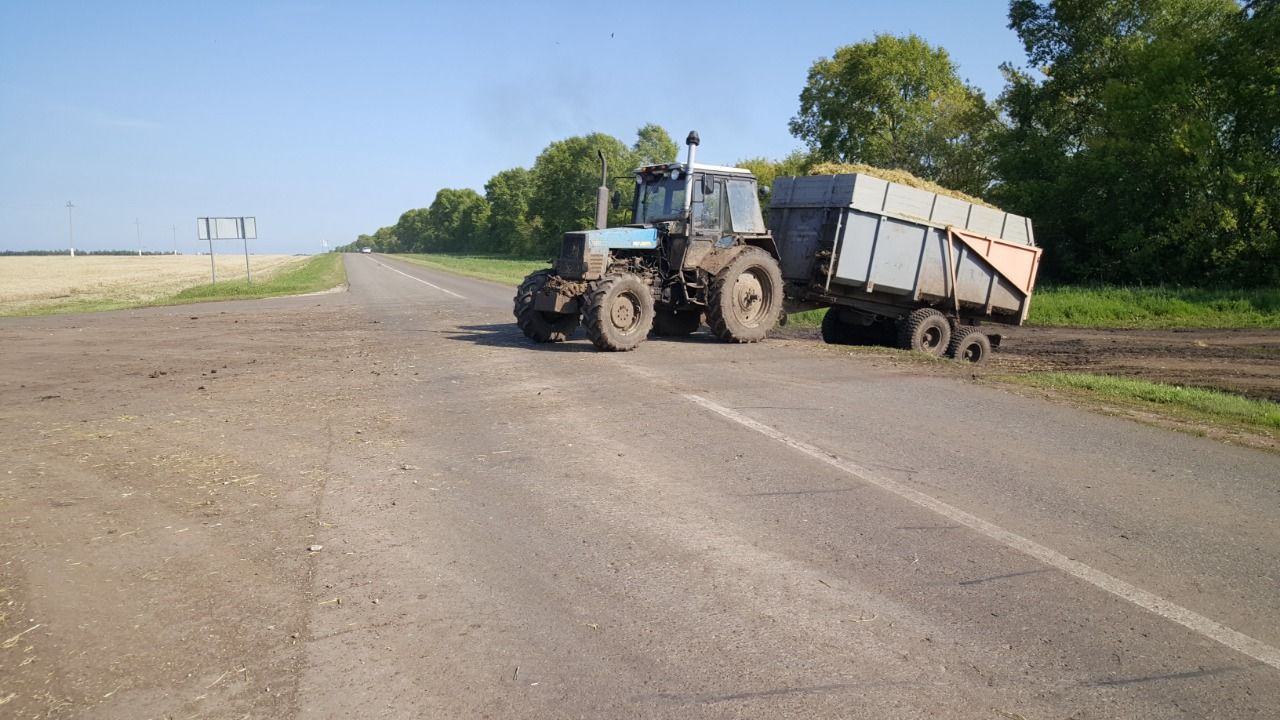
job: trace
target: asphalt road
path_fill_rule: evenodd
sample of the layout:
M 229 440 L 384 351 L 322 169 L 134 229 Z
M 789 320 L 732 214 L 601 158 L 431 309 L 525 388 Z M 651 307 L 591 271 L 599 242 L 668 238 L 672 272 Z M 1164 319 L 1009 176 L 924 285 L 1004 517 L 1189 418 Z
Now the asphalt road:
M 111 394 L 69 382 L 59 391 L 98 411 L 51 408 L 44 375 L 31 369 L 0 385 L 0 397 L 14 402 L 15 439 L 0 454 L 12 467 L 4 495 L 13 512 L 0 542 L 25 621 L 44 626 L 0 652 L 0 677 L 17 678 L 17 707 L 37 708 L 35 686 L 68 702 L 56 710 L 85 717 L 252 717 L 1258 718 L 1280 718 L 1280 464 L 1276 456 L 975 385 L 951 375 L 783 341 L 732 347 L 707 336 L 650 341 L 628 354 L 597 353 L 584 338 L 551 347 L 529 345 L 511 323 L 511 290 L 375 256 L 348 256 L 349 292 L 312 298 L 3 323 L 0 336 L 22 367 L 67 363 L 91 341 L 97 366 L 130 375 Z M 158 466 L 166 456 L 146 445 L 179 442 L 237 466 L 219 478 L 259 475 L 272 489 L 238 497 L 245 514 L 235 537 L 207 520 L 181 536 L 195 545 L 182 570 L 135 586 L 160 598 L 200 597 L 164 620 L 182 633 L 150 635 L 155 672 L 123 669 L 87 651 L 145 642 L 134 621 L 156 604 L 124 610 L 115 624 L 73 620 L 94 614 L 92 585 L 107 586 L 124 553 L 151 553 L 160 568 L 169 538 L 95 557 L 102 577 L 81 583 L 79 605 L 49 590 L 79 572 L 66 559 L 94 537 L 50 536 L 60 497 L 96 502 L 88 489 L 127 481 L 78 458 L 97 451 L 49 441 L 57 422 L 121 430 L 145 420 L 152 431 L 128 436 Z M 203 356 L 234 357 L 215 386 L 209 373 L 159 395 L 140 373 L 161 357 Z M 85 476 L 59 492 L 30 490 L 65 466 Z M 125 359 L 105 353 L 146 336 L 155 355 Z M 178 529 L 192 505 L 174 502 L 158 522 Z M 44 659 L 25 665 L 14 659 L 28 638 Z M 188 420 L 219 421 L 220 435 L 188 429 Z M 216 312 L 218 333 L 192 334 Z M 237 561 L 256 568 L 221 583 Z M 166 346 L 166 327 L 183 338 Z

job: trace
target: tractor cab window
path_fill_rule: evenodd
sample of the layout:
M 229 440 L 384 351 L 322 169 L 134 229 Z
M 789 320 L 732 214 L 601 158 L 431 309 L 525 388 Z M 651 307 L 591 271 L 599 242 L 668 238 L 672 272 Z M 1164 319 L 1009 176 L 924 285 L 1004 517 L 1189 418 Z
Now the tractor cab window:
M 683 176 L 676 180 L 668 176 L 641 176 L 641 184 L 637 192 L 636 209 L 634 222 L 638 224 L 651 224 L 660 221 L 681 219 L 684 207 L 685 180 Z
M 723 185 L 712 177 L 704 181 L 702 177 L 695 176 L 692 212 L 695 230 L 702 230 L 719 232 L 721 228 Z
M 734 179 L 727 182 L 727 195 L 731 228 L 733 232 L 750 233 L 761 233 L 765 230 L 754 183 L 747 180 L 738 180 Z

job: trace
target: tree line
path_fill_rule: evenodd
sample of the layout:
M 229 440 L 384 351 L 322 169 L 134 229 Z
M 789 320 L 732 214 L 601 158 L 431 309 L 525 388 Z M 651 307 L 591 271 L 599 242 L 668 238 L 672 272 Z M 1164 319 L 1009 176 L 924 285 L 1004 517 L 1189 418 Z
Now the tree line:
M 962 80 L 948 53 L 918 37 L 883 35 L 841 48 L 812 64 L 789 129 L 805 146 L 782 159 L 746 158 L 737 163 L 752 170 L 765 187 L 777 176 L 805 174 L 821 163 L 859 163 L 906 171 L 1034 219 L 1038 243 L 1045 248 L 1042 278 L 1062 282 L 1163 283 L 1262 286 L 1280 284 L 1280 0 L 1011 0 L 1007 25 L 1023 42 L 1030 68 L 1002 65 L 1005 87 L 993 100 Z M 504 170 L 486 182 L 483 195 L 470 189 L 442 189 L 429 207 L 406 212 L 396 224 L 360 237 L 346 249 L 367 246 L 386 252 L 464 251 L 553 256 L 563 231 L 593 226 L 598 149 L 607 155 L 614 176 L 642 163 L 674 161 L 679 149 L 665 130 L 652 124 L 641 127 L 632 146 L 601 132 L 552 142 L 529 167 Z M 611 182 L 629 208 L 632 183 Z M 625 212 L 615 212 L 610 222 L 625 222 Z

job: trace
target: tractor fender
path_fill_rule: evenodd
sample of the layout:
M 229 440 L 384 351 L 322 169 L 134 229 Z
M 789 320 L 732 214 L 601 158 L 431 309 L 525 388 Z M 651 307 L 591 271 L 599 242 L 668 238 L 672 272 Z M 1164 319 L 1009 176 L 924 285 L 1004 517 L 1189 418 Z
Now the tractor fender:
M 737 244 L 727 247 L 718 247 L 708 243 L 704 252 L 697 258 L 696 267 L 714 276 L 741 254 L 751 248 L 759 248 L 764 250 L 776 259 L 777 255 L 770 237 L 757 238 L 743 239 L 743 244 Z

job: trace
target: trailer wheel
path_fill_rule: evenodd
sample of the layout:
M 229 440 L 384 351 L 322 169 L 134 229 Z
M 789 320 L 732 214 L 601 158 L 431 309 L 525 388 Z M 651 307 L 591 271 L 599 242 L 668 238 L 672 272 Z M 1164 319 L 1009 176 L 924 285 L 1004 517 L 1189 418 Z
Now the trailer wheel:
M 560 342 L 568 339 L 573 335 L 580 323 L 577 313 L 557 313 L 534 310 L 534 298 L 553 275 L 552 270 L 541 270 L 527 276 L 518 289 L 514 299 L 514 313 L 518 326 L 525 336 L 537 343 Z
M 898 346 L 903 349 L 919 351 L 939 357 L 948 349 L 951 337 L 951 328 L 947 318 L 933 308 L 919 308 L 898 323 Z
M 974 327 L 963 327 L 958 330 L 951 340 L 947 355 L 956 360 L 976 364 L 984 363 L 990 355 L 992 350 L 990 341 L 986 334 Z
M 776 325 L 783 300 L 783 281 L 777 261 L 765 251 L 757 248 L 747 248 L 718 273 L 711 283 L 707 313 L 707 321 L 713 333 L 725 342 L 746 343 L 763 340 Z
M 598 349 L 608 351 L 631 351 L 645 340 L 653 325 L 655 312 L 652 290 L 641 278 L 633 274 L 610 275 L 590 285 L 584 299 L 583 323 L 589 338 Z
M 697 331 L 701 324 L 701 312 L 697 310 L 676 311 L 668 307 L 656 308 L 653 324 L 652 335 L 671 337 L 687 336 Z

